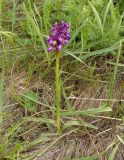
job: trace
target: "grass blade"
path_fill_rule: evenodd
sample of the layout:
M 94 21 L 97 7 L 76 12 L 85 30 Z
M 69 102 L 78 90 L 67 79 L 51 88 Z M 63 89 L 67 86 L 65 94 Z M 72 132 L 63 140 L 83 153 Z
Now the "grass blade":
M 69 41 L 68 45 L 66 45 L 63 49 L 63 51 L 70 45 L 79 33 L 79 31 L 80 33 L 83 27 L 84 27 L 88 20 L 87 18 L 86 20 L 82 22 L 82 23 L 73 34 L 71 37 L 71 39 Z
M 121 16 L 120 21 L 118 27 L 118 31 L 119 33 L 120 29 L 124 16 L 124 11 Z
M 95 56 L 105 55 L 109 52 L 113 51 L 119 48 L 119 44 L 117 41 L 117 43 L 110 47 L 102 49 L 95 51 L 93 51 L 89 53 L 82 57 L 84 58 L 81 59 L 85 60 L 90 57 Z M 120 42 L 120 41 L 119 40 L 119 42 Z
M 45 42 L 40 29 L 38 24 L 34 13 L 32 14 L 34 15 L 30 15 L 30 13 L 28 12 L 26 7 L 24 3 L 23 4 L 23 8 L 26 15 L 27 17 L 28 22 L 29 20 L 29 24 L 31 28 L 31 33 L 32 33 L 36 36 L 34 37 L 38 36 L 40 41 L 41 41 L 41 43 L 42 45 L 47 58 L 49 59 L 49 57 L 46 44 L 45 43 Z M 41 22 L 41 19 L 40 20 Z
M 51 119 L 43 118 L 39 117 L 41 118 L 24 118 L 24 120 L 29 121 L 41 123 L 46 123 L 47 125 L 47 123 L 52 125 L 55 126 L 56 126 L 56 122 L 55 121 Z
M 119 61 L 121 53 L 122 43 L 121 41 L 120 41 L 118 53 L 116 62 L 115 66 L 115 70 L 114 70 L 112 78 L 110 83 L 109 90 L 109 99 L 112 99 L 113 93 L 113 88 L 115 83 L 116 77 L 118 66 Z
M 65 116 L 66 115 L 67 117 L 67 115 L 71 116 L 78 115 L 89 115 L 94 116 L 99 113 L 106 112 L 110 112 L 111 110 L 111 108 L 109 107 L 101 107 L 97 108 L 92 108 L 82 111 L 65 111 L 61 113 L 61 114 Z
M 13 7 L 12 20 L 12 32 L 14 30 L 14 26 L 16 21 L 16 2 L 17 4 L 16 0 L 13 0 Z
M 2 15 L 3 6 L 4 0 L 0 0 L 0 15 Z M 2 24 L 2 18 L 4 17 L 0 16 L 0 28 Z
M 124 141 L 118 134 L 117 137 L 122 144 L 124 145 Z
M 90 1 L 88 1 L 91 8 L 94 14 L 96 19 L 101 31 L 102 36 L 103 34 L 103 29 L 102 22 L 98 13 L 96 9 Z
M 64 125 L 64 129 L 73 127 L 74 126 L 78 126 L 76 127 L 80 126 L 83 126 L 94 129 L 97 129 L 97 127 L 89 123 L 83 121 L 82 123 L 82 121 L 74 120 L 69 120 L 71 121 L 67 121 Z
M 4 99 L 3 101 L 4 97 L 4 92 L 3 94 L 4 88 L 4 78 L 5 80 L 4 73 L 4 68 L 2 71 L 0 82 L 0 127 L 2 123 L 2 114 Z
M 120 143 L 115 146 L 117 147 L 115 147 L 110 155 L 108 160 L 114 160 L 116 153 L 118 149 Z
M 113 0 L 109 0 L 109 1 L 106 8 L 103 21 L 103 28 L 104 28 L 106 20 L 107 14 L 111 5 L 111 4 Z

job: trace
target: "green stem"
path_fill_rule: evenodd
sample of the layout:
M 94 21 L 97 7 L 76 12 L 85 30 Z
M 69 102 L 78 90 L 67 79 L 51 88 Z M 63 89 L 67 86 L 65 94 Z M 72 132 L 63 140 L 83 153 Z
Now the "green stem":
M 56 111 L 57 125 L 57 132 L 60 133 L 61 132 L 60 121 L 60 85 L 59 70 L 59 53 L 56 53 Z

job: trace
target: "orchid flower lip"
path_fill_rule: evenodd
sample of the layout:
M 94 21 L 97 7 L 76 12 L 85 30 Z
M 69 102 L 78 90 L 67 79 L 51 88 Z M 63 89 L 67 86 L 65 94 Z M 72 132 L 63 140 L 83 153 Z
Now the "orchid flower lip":
M 48 50 L 48 52 L 52 52 L 53 51 L 52 47 L 49 47 Z
M 62 47 L 62 45 L 58 45 L 60 46 L 57 46 L 57 50 L 60 51 Z

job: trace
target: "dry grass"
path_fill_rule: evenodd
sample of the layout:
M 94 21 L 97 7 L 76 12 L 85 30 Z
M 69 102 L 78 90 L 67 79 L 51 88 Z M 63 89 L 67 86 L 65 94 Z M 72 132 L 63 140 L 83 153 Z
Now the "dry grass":
M 117 114 L 118 106 L 123 105 L 124 102 L 119 101 L 120 99 L 123 100 L 123 91 L 121 92 L 120 82 L 119 80 L 114 89 L 114 97 L 112 102 L 111 100 L 111 106 L 113 110 L 112 113 L 102 114 L 99 115 L 95 118 L 89 118 L 86 116 L 76 116 L 75 118 L 81 121 L 89 122 L 89 123 L 94 125 L 98 127 L 98 130 L 92 129 L 88 129 L 84 126 L 77 128 L 76 127 L 69 129 L 65 130 L 63 134 L 59 136 L 55 135 L 55 130 L 54 126 L 51 130 L 52 136 L 51 134 L 49 139 L 42 143 L 40 143 L 31 147 L 27 147 L 26 155 L 34 154 L 36 152 L 40 153 L 36 160 L 61 160 L 70 159 L 88 156 L 91 156 L 95 154 L 99 155 L 102 152 L 110 145 L 114 142 L 118 140 L 117 135 L 121 135 L 123 131 L 123 127 L 121 117 L 122 116 Z M 14 139 L 18 139 L 23 142 L 23 141 L 27 141 L 34 142 L 37 138 L 42 137 L 43 133 L 49 134 L 48 126 L 44 123 L 27 121 L 24 118 L 25 116 L 31 118 L 37 118 L 46 111 L 46 115 L 49 117 L 50 110 L 44 110 L 37 104 L 37 111 L 34 113 L 27 111 L 20 105 L 20 100 L 18 101 L 19 103 L 15 103 L 13 99 L 8 97 L 10 105 L 6 106 L 6 111 L 7 117 L 3 123 L 3 133 L 5 134 L 7 129 L 15 123 L 19 122 L 19 126 L 14 136 Z M 99 82 L 95 83 L 91 83 L 89 84 L 84 81 L 79 80 L 80 86 L 78 92 L 71 92 L 69 99 L 72 105 L 74 110 L 83 110 L 89 108 L 96 108 L 102 105 L 107 104 L 108 100 L 107 98 L 108 94 L 108 83 L 103 83 Z M 26 91 L 30 89 L 39 94 L 40 96 L 40 102 L 44 103 L 47 101 L 50 105 L 54 104 L 54 84 L 49 84 L 47 80 L 40 82 L 35 77 L 26 87 L 25 80 L 25 72 L 21 72 L 20 74 L 16 75 L 12 75 L 13 79 L 9 84 L 6 93 L 13 93 L 13 98 L 17 96 L 22 91 Z M 120 145 L 115 160 L 122 160 L 124 155 L 123 150 L 124 149 L 122 145 Z M 111 153 L 112 147 L 104 156 L 100 156 L 100 160 L 107 160 L 108 155 Z M 71 85 L 75 88 L 72 81 Z M 76 93 L 76 95 L 73 94 Z

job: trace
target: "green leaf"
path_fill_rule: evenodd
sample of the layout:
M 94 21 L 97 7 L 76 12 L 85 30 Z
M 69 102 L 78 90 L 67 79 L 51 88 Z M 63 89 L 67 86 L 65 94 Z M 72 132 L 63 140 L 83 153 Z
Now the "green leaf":
M 48 123 L 53 125 L 56 126 L 56 122 L 54 120 L 45 118 L 24 118 L 24 120 L 28 121 L 37 122 L 44 123 Z
M 28 149 L 32 147 L 36 146 L 40 144 L 45 143 L 51 140 L 53 138 L 49 137 L 46 133 L 45 135 L 41 135 L 40 137 L 36 138 L 31 142 L 25 146 L 25 149 Z
M 118 149 L 120 143 L 116 145 L 116 146 L 111 153 L 108 160 L 114 160 L 116 153 Z
M 122 46 L 122 42 L 120 41 L 118 53 L 117 57 L 114 71 L 112 76 L 111 79 L 109 87 L 109 95 L 108 95 L 111 100 L 113 96 L 113 90 L 116 79 L 116 76 L 118 68 L 118 64 L 120 59 Z
M 113 110 L 109 107 L 100 107 L 98 108 L 92 108 L 82 111 L 65 111 L 60 114 L 65 115 L 71 115 L 69 116 L 78 115 L 87 115 L 94 116 L 99 113 L 105 112 L 109 112 Z
M 76 120 L 69 120 L 71 121 L 67 121 L 64 125 L 64 129 L 69 128 L 73 126 L 83 126 L 94 129 L 97 129 L 97 127 L 89 123 L 83 121 L 83 122 Z
M 25 101 L 24 107 L 28 110 L 34 112 L 35 111 L 36 103 L 35 101 L 39 101 L 39 99 L 40 99 L 38 95 L 32 91 L 29 91 L 27 94 L 27 96 L 25 96 L 25 100 L 24 103 Z

